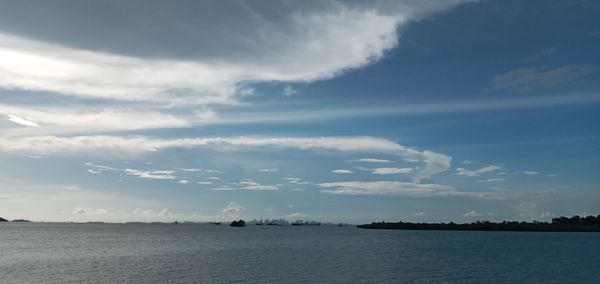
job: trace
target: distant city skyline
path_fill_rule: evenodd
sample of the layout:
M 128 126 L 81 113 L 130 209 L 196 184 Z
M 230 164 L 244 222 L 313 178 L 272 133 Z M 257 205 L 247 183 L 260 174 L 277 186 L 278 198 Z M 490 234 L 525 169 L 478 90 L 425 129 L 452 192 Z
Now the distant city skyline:
M 388 220 L 418 222 L 471 222 L 477 220 L 550 220 L 556 216 L 600 215 L 600 4 L 590 1 L 460 1 L 137 1 L 26 1 L 3 1 L 0 18 L 0 218 L 42 221 L 170 222 L 175 220 L 201 222 L 259 218 L 354 223 Z

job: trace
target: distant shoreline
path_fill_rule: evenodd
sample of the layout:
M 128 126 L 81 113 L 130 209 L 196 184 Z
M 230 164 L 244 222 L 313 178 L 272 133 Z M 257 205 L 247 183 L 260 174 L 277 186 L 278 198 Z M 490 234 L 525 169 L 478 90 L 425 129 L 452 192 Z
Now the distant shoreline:
M 566 217 L 554 218 L 551 223 L 534 221 L 532 222 L 526 222 L 506 221 L 497 223 L 486 221 L 479 221 L 471 223 L 460 224 L 452 223 L 421 223 L 399 222 L 375 222 L 368 224 L 358 225 L 357 228 L 366 229 L 406 230 L 433 230 L 456 231 L 515 231 L 538 232 L 600 232 L 600 215 L 596 217 L 592 216 L 582 217 L 576 216 L 569 218 Z

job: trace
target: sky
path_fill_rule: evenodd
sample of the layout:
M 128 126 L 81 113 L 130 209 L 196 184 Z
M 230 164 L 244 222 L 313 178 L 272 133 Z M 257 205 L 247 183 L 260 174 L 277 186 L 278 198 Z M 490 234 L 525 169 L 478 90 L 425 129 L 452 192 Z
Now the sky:
M 518 220 L 549 220 L 558 216 L 600 214 L 600 3 L 596 1 L 536 1 L 532 0 L 442 1 L 157 1 L 0 0 L 0 216 L 11 219 L 23 218 L 39 221 L 224 221 L 236 219 L 278 218 L 357 223 L 376 221 L 455 222 Z

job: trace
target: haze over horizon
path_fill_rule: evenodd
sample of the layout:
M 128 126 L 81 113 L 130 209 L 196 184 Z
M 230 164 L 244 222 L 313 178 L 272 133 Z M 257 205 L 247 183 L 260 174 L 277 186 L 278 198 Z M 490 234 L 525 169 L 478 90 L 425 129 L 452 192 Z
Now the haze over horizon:
M 264 218 L 282 218 L 357 223 L 385 220 L 423 222 L 491 220 L 548 220 L 558 216 L 600 214 L 600 5 L 593 1 L 535 1 L 531 0 L 447 1 L 122 1 L 2 1 L 0 21 L 0 218 L 45 221 L 203 221 Z

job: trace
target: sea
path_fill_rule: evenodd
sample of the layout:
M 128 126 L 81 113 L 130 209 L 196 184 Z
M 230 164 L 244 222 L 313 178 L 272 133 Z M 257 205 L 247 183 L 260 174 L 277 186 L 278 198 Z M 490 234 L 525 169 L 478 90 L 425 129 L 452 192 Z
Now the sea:
M 482 232 L 383 230 L 359 229 L 353 226 L 252 226 L 233 228 L 226 225 L 192 224 L 86 224 L 60 223 L 0 223 L 0 283 L 438 283 L 600 283 L 600 233 L 536 232 Z

